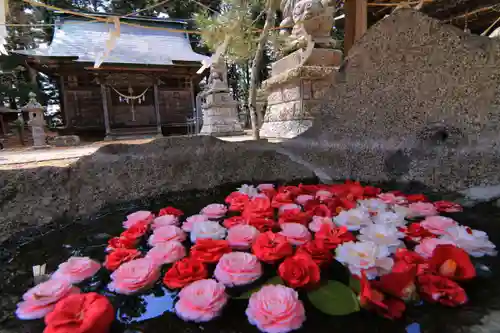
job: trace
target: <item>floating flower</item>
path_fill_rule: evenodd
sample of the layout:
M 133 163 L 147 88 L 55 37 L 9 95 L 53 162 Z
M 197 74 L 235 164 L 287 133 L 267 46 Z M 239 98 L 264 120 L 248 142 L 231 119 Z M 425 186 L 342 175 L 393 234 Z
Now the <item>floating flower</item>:
M 303 252 L 299 252 L 292 256 L 287 258 L 279 265 L 278 272 L 283 281 L 291 288 L 302 288 L 300 287 L 309 288 L 315 286 L 320 282 L 320 268 L 314 261 L 311 256 Z
M 464 250 L 451 245 L 438 245 L 433 252 L 432 256 L 429 260 L 429 269 L 434 272 L 442 276 L 455 280 L 470 280 L 476 276 L 475 268 L 470 259 L 469 255 Z
M 196 281 L 185 287 L 179 292 L 179 299 L 175 305 L 176 314 L 182 319 L 186 321 L 202 322 L 206 322 L 211 320 L 219 315 L 222 309 L 227 302 L 228 298 L 223 284 L 211 279 L 205 279 Z
M 213 239 L 217 240 L 220 239 L 224 239 L 226 235 L 226 228 L 222 227 L 218 222 L 214 222 L 210 221 L 211 222 L 199 223 L 194 224 L 193 228 L 190 235 L 190 239 L 193 244 L 199 239 Z
M 336 260 L 348 266 L 349 269 L 353 275 L 361 276 L 361 271 L 365 271 L 369 279 L 373 279 L 379 275 L 387 274 L 391 269 L 393 265 L 393 259 L 388 257 L 389 255 L 389 250 L 387 247 L 378 245 L 372 242 L 347 242 L 336 248 Z
M 320 190 L 315 193 L 315 198 L 321 201 L 323 201 L 332 197 L 333 197 L 333 193 L 329 191 L 325 190 Z
M 154 219 L 152 224 L 152 228 L 155 229 L 165 226 L 173 225 L 176 226 L 179 224 L 179 220 L 178 216 L 174 215 L 163 215 Z
M 178 227 L 171 225 L 165 226 L 154 230 L 153 234 L 149 238 L 148 242 L 150 246 L 155 246 L 161 243 L 164 243 L 172 241 L 177 241 L 181 242 L 186 239 L 186 235 L 184 231 Z
M 131 226 L 119 235 L 122 237 L 139 242 L 140 238 L 142 237 L 148 232 L 150 223 L 149 221 L 144 220 L 139 222 L 138 222 Z
M 200 212 L 203 216 L 204 215 L 210 219 L 216 220 L 221 218 L 225 215 L 227 211 L 227 207 L 226 206 L 222 204 L 218 204 L 214 203 L 215 204 L 210 204 L 203 208 Z
M 417 272 L 417 267 L 414 266 L 409 269 L 396 272 L 393 271 L 385 275 L 381 276 L 379 280 L 376 280 L 370 283 L 377 289 L 387 294 L 398 298 L 406 301 L 417 300 L 416 280 Z
M 251 248 L 252 244 L 253 244 L 260 233 L 256 228 L 250 225 L 236 225 L 228 230 L 228 234 L 226 239 L 231 247 L 236 249 L 245 250 Z
M 405 217 L 403 214 L 399 214 L 394 212 L 386 211 L 387 212 L 382 212 L 373 217 L 373 221 L 375 224 L 390 225 L 397 227 L 401 227 L 405 226 L 407 222 L 406 223 Z
M 127 215 L 127 220 L 123 222 L 123 226 L 125 229 L 129 228 L 135 224 L 139 222 L 146 221 L 149 223 L 153 220 L 154 216 L 150 211 L 138 211 Z
M 70 257 L 67 261 L 59 265 L 58 269 L 54 273 L 51 278 L 58 279 L 62 279 L 67 281 L 72 284 L 77 284 L 91 277 L 97 273 L 101 267 L 100 263 L 97 262 L 87 257 Z
M 406 198 L 402 196 L 398 196 L 394 193 L 389 193 L 382 193 L 377 196 L 380 200 L 387 204 L 393 205 L 397 204 L 398 205 L 403 205 L 407 203 L 407 199 Z
M 333 260 L 333 256 L 329 249 L 325 246 L 323 242 L 314 239 L 301 246 L 297 249 L 297 254 L 301 253 L 305 253 L 309 255 L 312 259 L 318 266 L 322 266 L 331 263 Z
M 313 195 L 303 194 L 305 195 L 300 195 L 295 198 L 295 202 L 300 205 L 305 205 L 306 203 L 307 202 L 314 199 L 314 197 Z
M 133 249 L 135 248 L 137 244 L 137 240 L 133 238 L 128 238 L 122 235 L 119 237 L 115 237 L 111 238 L 108 242 L 107 251 L 113 251 L 116 249 Z
M 407 227 L 403 227 L 398 229 L 405 234 L 405 240 L 419 243 L 422 239 L 436 237 L 435 235 L 425 228 L 419 223 L 412 223 Z
M 370 241 L 378 245 L 387 247 L 392 254 L 398 247 L 403 247 L 403 242 L 399 239 L 404 237 L 404 233 L 400 232 L 395 226 L 386 224 L 373 224 L 360 229 L 360 234 L 358 237 L 359 240 L 365 242 Z
M 424 228 L 433 234 L 438 235 L 443 235 L 447 233 L 447 229 L 457 226 L 458 224 L 457 222 L 450 218 L 445 217 L 441 216 L 428 216 L 419 224 Z
M 255 217 L 264 218 L 273 218 L 274 212 L 271 206 L 271 202 L 269 198 L 255 197 L 248 203 L 242 213 L 243 217 L 248 220 Z
M 448 244 L 455 245 L 452 241 L 443 239 L 435 238 L 425 238 L 415 247 L 414 251 L 418 254 L 425 258 L 430 258 L 436 246 Z
M 304 244 L 313 238 L 307 228 L 303 225 L 298 223 L 285 223 L 280 225 L 282 230 L 278 233 L 287 238 L 291 245 L 300 245 Z
M 410 209 L 406 206 L 398 205 L 394 205 L 392 208 L 393 212 L 397 214 L 404 218 L 408 217 L 412 214 L 411 213 Z
M 228 218 L 224 219 L 223 224 L 224 227 L 228 229 L 233 227 L 237 225 L 244 225 L 248 224 L 248 221 L 244 218 L 241 216 L 235 216 Z
M 106 297 L 92 292 L 83 294 L 74 294 L 66 297 L 57 303 L 53 311 L 45 317 L 46 328 L 44 329 L 44 333 L 93 333 L 108 332 L 115 317 L 115 313 L 112 305 Z
M 293 211 L 300 212 L 302 208 L 301 207 L 301 206 L 294 203 L 287 203 L 289 204 L 284 204 L 279 207 L 278 211 L 279 215 L 287 211 Z
M 193 228 L 194 224 L 200 223 L 209 222 L 209 218 L 204 215 L 197 214 L 199 215 L 193 215 L 187 218 L 185 222 L 182 225 L 182 230 L 186 232 L 191 232 Z
M 406 308 L 405 304 L 402 300 L 392 297 L 388 297 L 380 291 L 373 287 L 371 283 L 367 278 L 364 272 L 362 272 L 360 294 L 359 296 L 360 300 L 360 304 L 362 307 L 375 312 L 387 318 L 392 319 L 400 318 L 403 314 Z
M 409 195 L 405 195 L 409 203 L 423 202 L 427 202 L 429 201 L 427 197 L 425 195 L 421 194 L 411 194 Z
M 284 236 L 268 231 L 269 232 L 262 233 L 258 236 L 253 245 L 252 248 L 253 253 L 262 261 L 268 263 L 272 263 L 278 260 L 285 258 L 293 253 L 293 249 L 291 245 Z
M 467 303 L 467 296 L 464 290 L 455 282 L 445 277 L 427 274 L 428 275 L 422 275 L 418 277 L 419 291 L 420 296 L 425 300 L 432 303 L 438 302 L 446 306 L 455 307 Z
M 329 249 L 332 250 L 341 244 L 346 242 L 355 241 L 356 239 L 352 233 L 348 231 L 346 227 L 332 227 L 326 224 L 323 224 L 320 229 L 315 235 L 315 239 Z
M 290 209 L 282 212 L 279 216 L 279 217 L 278 221 L 280 225 L 286 223 L 298 223 L 307 226 L 310 220 L 312 215 L 308 212 L 303 212 L 299 209 Z
M 23 295 L 23 301 L 17 304 L 16 316 L 22 320 L 29 320 L 42 318 L 52 311 L 58 301 L 69 295 L 73 294 L 80 293 L 80 289 L 71 285 L 69 281 L 65 280 L 50 279 L 48 281 L 41 283 L 30 289 Z
M 217 263 L 222 256 L 223 255 L 232 251 L 229 245 L 228 241 L 224 240 L 202 239 L 198 239 L 195 244 L 195 245 L 191 247 L 191 257 L 204 263 Z
M 326 224 L 333 228 L 335 227 L 332 218 L 328 217 L 317 216 L 313 216 L 312 221 L 313 222 L 309 223 L 309 230 L 311 230 L 313 232 L 318 232 L 323 224 Z
M 105 257 L 104 267 L 109 270 L 112 271 L 116 270 L 122 263 L 128 262 L 141 256 L 141 252 L 135 249 L 125 249 L 117 248 Z
M 338 214 L 335 218 L 334 216 L 334 222 L 339 226 L 345 226 L 348 230 L 353 231 L 357 230 L 372 223 L 370 216 L 365 210 L 359 209 L 350 209 L 352 210 L 343 211 Z
M 333 215 L 337 215 L 333 213 L 336 213 L 342 211 L 342 207 L 338 205 L 334 204 L 326 205 L 326 202 L 322 203 L 318 203 L 320 202 L 316 200 L 312 200 L 307 202 L 304 206 L 304 209 L 306 213 L 310 216 L 330 217 L 330 219 Z M 333 199 L 328 199 L 331 200 Z
M 208 273 L 207 269 L 204 264 L 200 261 L 194 258 L 183 258 L 175 263 L 166 273 L 163 279 L 163 283 L 170 289 L 177 289 L 182 288 L 195 281 L 196 281 L 208 278 Z
M 243 184 L 242 186 L 237 189 L 239 193 L 241 193 L 246 195 L 249 197 L 254 197 L 258 195 L 259 195 L 258 189 L 252 185 Z
M 415 271 L 417 275 L 421 275 L 425 273 L 429 272 L 428 262 L 427 259 L 416 253 L 410 250 L 404 248 L 400 248 L 395 251 L 394 258 L 395 261 L 391 272 L 396 273 L 411 271 Z
M 474 257 L 481 257 L 485 255 L 495 256 L 497 253 L 495 244 L 490 241 L 487 234 L 483 231 L 471 229 L 472 228 L 457 225 L 457 226 L 447 229 L 447 233 L 442 238 L 442 239 L 450 242 L 459 247 L 463 249 L 470 255 Z
M 291 193 L 287 192 L 278 192 L 273 198 L 271 204 L 273 208 L 279 208 L 283 205 L 290 204 L 294 202 L 295 195 Z
M 267 285 L 251 295 L 246 312 L 250 324 L 257 326 L 260 331 L 268 333 L 286 333 L 300 328 L 306 319 L 305 312 L 302 302 L 299 299 L 298 293 L 293 289 L 280 285 Z
M 182 244 L 178 241 L 168 241 L 170 242 L 160 243 L 155 246 L 148 251 L 145 257 L 150 258 L 158 265 L 170 264 L 186 256 L 186 250 Z
M 163 208 L 160 210 L 158 215 L 160 216 L 167 215 L 173 215 L 179 217 L 184 215 L 184 213 L 183 211 L 173 207 L 169 206 L 164 208 Z
M 359 209 L 363 210 L 371 215 L 376 215 L 384 212 L 388 210 L 388 205 L 383 201 L 379 199 L 373 198 L 370 199 L 358 200 L 358 205 Z
M 411 217 L 424 217 L 437 215 L 438 213 L 437 209 L 435 207 L 432 203 L 422 202 L 417 202 L 409 204 L 408 208 L 410 212 L 408 216 Z
M 257 189 L 261 191 L 264 190 L 274 190 L 275 187 L 274 184 L 266 183 L 262 183 L 264 184 L 259 184 L 257 187 Z
M 248 220 L 248 224 L 256 228 L 260 232 L 264 232 L 272 230 L 275 225 L 275 221 L 269 218 L 257 217 L 253 217 L 249 219 Z
M 232 211 L 239 212 L 243 211 L 247 204 L 250 200 L 250 196 L 244 193 L 238 192 L 232 192 L 230 195 L 225 198 L 225 202 L 229 205 L 229 211 Z
M 160 278 L 160 269 L 156 262 L 150 258 L 140 258 L 124 263 L 110 275 L 112 281 L 108 285 L 108 289 L 119 294 L 130 295 L 149 288 Z
M 447 201 L 437 201 L 433 203 L 438 212 L 453 213 L 459 212 L 463 211 L 463 209 L 459 204 Z
M 223 254 L 216 267 L 214 273 L 214 277 L 223 284 L 228 287 L 239 286 L 250 284 L 258 279 L 262 276 L 262 266 L 257 257 L 250 253 L 238 252 Z

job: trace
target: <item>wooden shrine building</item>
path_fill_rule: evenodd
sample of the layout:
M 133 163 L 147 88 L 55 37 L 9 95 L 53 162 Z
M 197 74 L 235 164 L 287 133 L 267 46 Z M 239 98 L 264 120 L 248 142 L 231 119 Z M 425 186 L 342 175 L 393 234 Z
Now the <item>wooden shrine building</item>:
M 193 51 L 187 34 L 181 31 L 186 28 L 186 22 L 154 18 L 130 17 L 121 20 L 120 35 L 111 51 L 98 69 L 94 68 L 94 60 L 105 51 L 106 42 L 109 38 L 109 30 L 113 28 L 113 24 L 72 17 L 60 16 L 56 24 L 52 41 L 47 48 L 17 51 L 17 54 L 25 58 L 27 65 L 58 80 L 60 92 L 61 110 L 65 132 L 83 135 L 90 133 L 104 135 L 108 139 L 136 135 L 163 135 L 186 132 L 188 120 L 194 116 L 196 86 L 201 78 L 196 72 L 201 67 L 201 61 L 209 58 Z M 107 15 L 99 15 L 105 19 Z

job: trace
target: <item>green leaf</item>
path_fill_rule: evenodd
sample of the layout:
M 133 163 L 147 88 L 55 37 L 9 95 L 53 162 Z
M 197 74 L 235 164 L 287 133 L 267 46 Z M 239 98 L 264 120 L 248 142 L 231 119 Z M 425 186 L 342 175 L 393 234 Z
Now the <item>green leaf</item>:
M 360 310 L 359 303 L 355 294 L 349 287 L 337 281 L 329 280 L 327 284 L 318 289 L 308 293 L 308 297 L 312 304 L 319 310 L 327 314 L 337 316 L 346 315 Z
M 352 276 L 350 276 L 349 279 L 349 286 L 355 293 L 359 294 L 361 290 L 361 287 L 360 280 L 355 278 Z
M 232 297 L 235 299 L 249 299 L 253 293 L 254 293 L 260 290 L 263 286 L 268 285 L 284 285 L 284 284 L 283 280 L 278 276 L 274 276 L 276 277 L 271 278 L 261 285 L 257 287 L 243 293 L 239 296 L 237 297 Z

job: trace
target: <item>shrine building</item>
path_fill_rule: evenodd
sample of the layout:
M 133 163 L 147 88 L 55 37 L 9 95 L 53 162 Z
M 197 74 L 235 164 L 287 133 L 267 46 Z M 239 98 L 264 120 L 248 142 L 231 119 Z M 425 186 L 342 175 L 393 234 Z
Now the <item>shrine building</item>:
M 29 66 L 55 79 L 59 83 L 61 111 L 65 133 L 84 135 L 90 133 L 110 139 L 131 136 L 165 135 L 185 133 L 190 119 L 194 115 L 196 88 L 202 76 L 196 74 L 206 56 L 194 52 L 190 44 L 189 37 L 183 30 L 187 28 L 187 23 L 177 20 L 137 17 L 121 18 L 120 33 L 115 45 L 98 68 L 94 68 L 95 59 L 104 53 L 106 42 L 109 38 L 109 32 L 113 27 L 113 23 L 94 21 L 88 19 L 65 16 L 58 16 L 52 41 L 48 47 L 29 50 L 21 50 L 14 52 L 23 57 Z M 104 18 L 109 16 L 92 14 Z

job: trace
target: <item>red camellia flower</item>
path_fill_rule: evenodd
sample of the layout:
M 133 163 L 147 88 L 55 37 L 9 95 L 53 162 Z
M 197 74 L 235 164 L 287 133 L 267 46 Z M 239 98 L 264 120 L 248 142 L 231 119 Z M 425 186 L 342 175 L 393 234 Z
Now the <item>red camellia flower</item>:
M 120 237 L 125 237 L 125 238 L 137 240 L 146 234 L 149 228 L 149 221 L 148 222 L 147 220 L 136 223 L 132 226 L 121 233 Z
M 277 191 L 273 188 L 267 188 L 265 189 L 260 189 L 260 192 L 267 196 L 271 201 L 277 193 Z
M 288 286 L 292 288 L 302 288 L 300 287 L 309 288 L 318 284 L 320 280 L 320 268 L 307 253 L 296 253 L 294 256 L 286 258 L 279 266 L 278 271 L 279 275 Z
M 113 321 L 115 315 L 113 307 L 108 299 L 104 296 L 91 292 L 92 293 L 70 295 L 64 298 L 57 303 L 53 311 L 45 317 L 45 321 L 46 327 L 43 332 L 48 333 L 104 333 L 108 332 Z
M 108 250 L 113 251 L 111 250 L 118 249 L 134 249 L 137 243 L 137 240 L 133 238 L 129 238 L 121 236 L 119 237 L 115 237 L 111 238 L 108 242 Z
M 232 251 L 230 247 L 228 242 L 225 240 L 201 239 L 197 239 L 195 245 L 191 247 L 191 257 L 204 263 L 217 263 L 224 253 L 228 253 Z
M 326 248 L 331 250 L 335 249 L 339 245 L 345 242 L 354 241 L 356 240 L 355 236 L 350 232 L 349 232 L 345 226 L 337 228 L 331 226 L 327 224 L 322 224 L 320 229 L 315 235 L 315 239 L 319 242 L 323 244 Z
M 280 225 L 284 223 L 298 223 L 307 226 L 310 221 L 312 217 L 309 212 L 303 212 L 299 209 L 291 209 L 281 212 L 280 214 L 278 222 Z
M 249 219 L 248 220 L 248 224 L 254 227 L 261 232 L 266 232 L 272 230 L 275 225 L 275 221 L 269 218 L 257 217 L 253 217 Z
M 425 300 L 432 303 L 438 302 L 446 306 L 455 307 L 464 304 L 467 300 L 467 296 L 464 290 L 455 282 L 445 277 L 427 274 L 418 277 L 418 280 L 420 296 Z
M 173 215 L 179 217 L 185 214 L 184 213 L 184 212 L 180 210 L 170 206 L 163 208 L 159 211 L 158 216 L 169 215 Z
M 322 203 L 321 204 L 319 200 L 310 200 L 305 203 L 304 208 L 305 212 L 306 212 L 311 216 L 331 217 L 334 216 L 334 212 L 336 211 L 336 207 L 333 208 L 333 212 L 326 204 Z M 327 199 L 325 202 L 332 200 L 336 200 L 334 199 Z
M 452 245 L 438 245 L 434 250 L 432 256 L 429 260 L 429 269 L 442 276 L 455 280 L 470 280 L 476 276 L 475 268 L 470 259 L 468 253 L 463 250 Z
M 364 271 L 362 271 L 361 285 L 360 296 L 359 294 L 360 301 L 360 305 L 363 307 L 376 312 L 381 315 L 387 318 L 392 319 L 400 318 L 404 312 L 406 307 L 404 302 L 402 300 L 392 297 L 388 297 L 378 290 L 372 287 L 369 280 L 367 279 Z
M 140 257 L 141 252 L 135 249 L 117 248 L 107 255 L 105 259 L 104 265 L 107 270 L 113 271 L 117 269 L 120 265 L 124 263 Z
M 408 202 L 408 203 L 423 202 L 428 202 L 428 198 L 425 195 L 421 194 L 415 194 L 407 195 L 401 194 L 404 196 L 405 196 Z
M 241 216 L 234 216 L 223 220 L 223 226 L 228 229 L 234 226 L 244 224 L 248 224 L 247 220 Z
M 452 213 L 464 211 L 461 205 L 448 201 L 437 201 L 433 203 L 436 208 L 439 212 Z
M 302 193 L 301 189 L 297 186 L 282 186 L 278 187 L 278 193 L 289 195 L 292 199 L 301 194 L 303 194 Z
M 295 196 L 288 192 L 279 192 L 273 197 L 271 205 L 274 208 L 279 208 L 284 205 L 287 204 L 294 203 L 294 200 Z
M 253 253 L 262 261 L 269 263 L 272 263 L 276 261 L 286 257 L 292 255 L 293 251 L 292 245 L 287 241 L 287 238 L 279 234 L 276 234 L 270 231 L 262 233 L 258 236 L 253 245 L 252 248 Z
M 239 212 L 243 211 L 247 203 L 250 201 L 250 197 L 246 194 L 239 192 L 235 191 L 237 192 L 232 192 L 230 195 L 225 198 L 225 204 L 226 202 L 229 206 L 229 211 L 234 211 Z
M 326 265 L 333 261 L 333 256 L 329 249 L 325 246 L 323 242 L 315 239 L 310 241 L 305 244 L 300 246 L 297 250 L 297 254 L 301 253 L 305 253 L 311 256 L 312 260 L 319 266 Z
M 392 272 L 386 275 L 382 275 L 378 281 L 371 281 L 372 285 L 383 292 L 393 296 L 407 301 L 410 300 L 415 299 L 416 293 L 416 287 L 415 283 L 417 271 L 417 267 L 414 266 L 406 270 L 399 272 Z
M 391 271 L 395 273 L 406 272 L 412 270 L 416 267 L 416 274 L 421 275 L 429 271 L 429 269 L 427 260 L 423 257 L 416 253 L 407 249 L 400 248 L 395 251 L 394 258 L 395 262 Z
M 379 188 L 371 186 L 366 186 L 365 185 L 363 194 L 365 198 L 371 198 L 375 197 L 383 191 Z
M 411 223 L 408 227 L 404 227 L 398 228 L 400 231 L 405 233 L 405 240 L 419 243 L 422 239 L 430 237 L 436 237 L 436 235 L 435 235 L 428 230 L 423 227 L 422 227 L 420 223 Z
M 170 289 L 179 289 L 195 281 L 205 279 L 208 277 L 208 273 L 207 269 L 204 264 L 200 261 L 193 258 L 183 258 L 175 263 L 166 273 L 163 279 L 163 283 Z
M 243 217 L 248 220 L 255 217 L 261 217 L 273 218 L 274 212 L 271 206 L 271 202 L 269 198 L 255 197 L 248 203 L 242 213 Z

